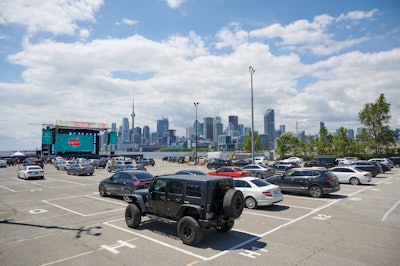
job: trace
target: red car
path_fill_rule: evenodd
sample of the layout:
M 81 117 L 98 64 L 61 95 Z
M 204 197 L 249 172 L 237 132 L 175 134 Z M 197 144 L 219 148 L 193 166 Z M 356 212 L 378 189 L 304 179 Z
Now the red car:
M 251 171 L 248 171 L 243 169 L 239 167 L 233 166 L 224 166 L 226 167 L 221 167 L 215 171 L 208 172 L 208 175 L 218 176 L 237 177 L 242 177 L 251 176 Z

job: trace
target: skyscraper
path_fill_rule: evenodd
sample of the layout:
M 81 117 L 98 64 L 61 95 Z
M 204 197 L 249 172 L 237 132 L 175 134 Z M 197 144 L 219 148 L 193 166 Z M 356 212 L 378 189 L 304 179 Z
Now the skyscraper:
M 275 148 L 275 121 L 274 110 L 272 109 L 267 109 L 264 116 L 264 134 L 268 135 L 268 147 L 266 148 L 273 149 Z
M 214 119 L 210 117 L 206 117 L 204 118 L 203 133 L 203 137 L 204 139 L 213 140 L 213 136 L 214 132 L 213 130 L 214 122 L 213 124 Z
M 163 137 L 164 133 L 164 131 L 168 130 L 169 128 L 169 123 L 168 118 L 162 118 L 161 120 L 157 120 L 157 133 L 159 138 Z
M 128 143 L 132 140 L 130 138 L 131 132 L 129 126 L 129 122 L 128 118 L 123 118 L 122 123 L 122 142 L 124 143 Z
M 229 123 L 233 125 L 233 130 L 238 130 L 238 116 L 229 116 L 228 119 Z

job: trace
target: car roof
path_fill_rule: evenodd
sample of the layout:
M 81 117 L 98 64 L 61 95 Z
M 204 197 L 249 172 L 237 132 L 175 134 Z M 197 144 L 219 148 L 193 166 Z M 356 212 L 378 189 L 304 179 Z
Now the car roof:
M 233 180 L 233 178 L 229 177 L 223 177 L 207 175 L 178 175 L 172 174 L 174 175 L 167 175 L 157 176 L 157 178 L 168 178 L 172 179 L 181 180 L 186 181 L 184 180 L 191 181 L 200 181 L 204 182 L 211 181 L 216 181 L 223 180 L 225 181 L 231 179 Z

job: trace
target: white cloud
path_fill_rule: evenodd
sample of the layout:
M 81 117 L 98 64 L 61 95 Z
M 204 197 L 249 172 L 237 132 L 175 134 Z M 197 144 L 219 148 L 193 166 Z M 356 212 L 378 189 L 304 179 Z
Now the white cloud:
M 180 7 L 182 4 L 186 2 L 186 0 L 164 0 L 172 9 L 176 9 Z
M 103 0 L 55 0 L 51 1 L 43 0 L 28 1 L 24 0 L 2 0 L 0 3 L 0 24 L 14 24 L 26 27 L 29 34 L 35 34 L 38 32 L 49 32 L 55 35 L 65 34 L 72 35 L 79 33 L 79 27 L 77 24 L 78 21 L 95 21 L 94 15 L 103 4 Z

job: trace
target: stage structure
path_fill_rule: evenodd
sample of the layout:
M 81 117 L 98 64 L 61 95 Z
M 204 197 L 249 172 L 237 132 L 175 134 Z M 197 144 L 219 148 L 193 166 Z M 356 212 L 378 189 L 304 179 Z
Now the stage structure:
M 43 124 L 42 133 L 42 156 L 57 155 L 98 155 L 100 146 L 99 141 L 101 132 L 108 130 L 106 123 L 82 122 L 67 120 L 57 120 L 56 125 Z

